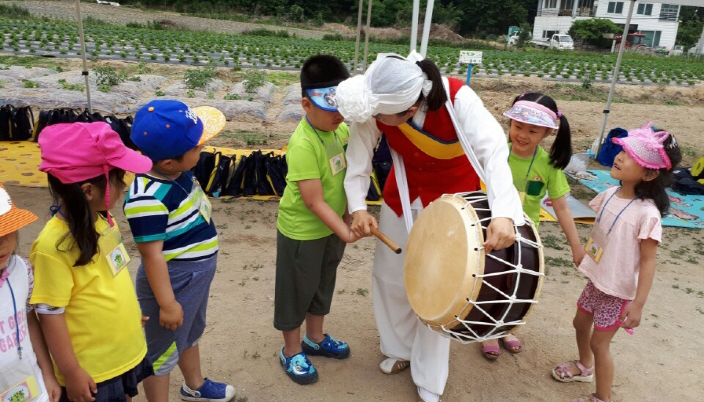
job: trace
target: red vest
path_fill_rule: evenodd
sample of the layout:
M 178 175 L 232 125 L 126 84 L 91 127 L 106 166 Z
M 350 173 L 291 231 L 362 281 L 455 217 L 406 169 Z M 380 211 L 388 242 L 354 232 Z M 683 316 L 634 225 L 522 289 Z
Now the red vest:
M 442 195 L 448 193 L 456 193 L 480 190 L 479 178 L 465 155 L 445 160 L 438 159 L 430 156 L 425 153 L 407 138 L 405 134 L 397 127 L 385 125 L 377 121 L 377 126 L 386 136 L 390 147 L 400 154 L 403 158 L 406 172 L 411 202 L 419 196 L 424 207 Z M 422 130 L 443 141 L 456 141 L 458 137 L 445 105 L 438 110 L 427 113 Z M 383 191 L 384 202 L 399 216 L 403 215 L 400 198 L 395 176 L 395 167 L 392 167 Z M 464 83 L 458 79 L 448 78 L 450 90 L 450 98 L 453 104 L 457 93 Z

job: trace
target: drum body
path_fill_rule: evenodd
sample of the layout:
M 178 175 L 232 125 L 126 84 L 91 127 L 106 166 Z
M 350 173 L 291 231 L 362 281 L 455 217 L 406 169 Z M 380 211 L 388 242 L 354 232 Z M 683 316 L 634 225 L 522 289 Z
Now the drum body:
M 515 330 L 524 324 L 539 296 L 544 275 L 543 248 L 533 222 L 527 216 L 525 225 L 515 227 L 517 241 L 513 246 L 486 254 L 483 247 L 491 214 L 486 194 L 482 192 L 465 193 L 444 195 L 424 209 L 414 224 L 406 248 L 404 275 L 407 297 L 413 309 L 421 321 L 432 329 L 460 342 L 471 342 L 500 337 Z

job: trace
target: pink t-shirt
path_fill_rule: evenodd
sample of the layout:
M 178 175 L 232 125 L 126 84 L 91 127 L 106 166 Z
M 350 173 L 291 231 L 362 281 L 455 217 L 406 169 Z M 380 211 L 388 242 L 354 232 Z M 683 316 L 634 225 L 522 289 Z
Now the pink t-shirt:
M 603 253 L 598 264 L 588 254 L 582 261 L 579 267 L 579 271 L 586 275 L 598 289 L 607 294 L 627 300 L 633 300 L 636 295 L 638 279 L 640 268 L 640 240 L 651 239 L 661 242 L 662 229 L 660 212 L 652 201 L 639 199 L 635 200 L 624 210 L 631 200 L 619 198 L 618 195 L 611 197 L 620 187 L 613 187 L 597 195 L 588 205 L 599 215 L 604 204 L 609 200 L 599 223 L 595 223 L 594 231 L 601 230 L 604 235 L 606 234 L 619 213 L 623 210 L 603 245 Z

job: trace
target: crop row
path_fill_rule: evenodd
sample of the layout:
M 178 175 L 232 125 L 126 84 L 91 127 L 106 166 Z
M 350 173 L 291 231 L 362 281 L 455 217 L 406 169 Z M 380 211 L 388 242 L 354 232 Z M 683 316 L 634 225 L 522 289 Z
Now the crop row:
M 94 59 L 119 59 L 195 65 L 215 64 L 221 66 L 246 66 L 297 69 L 310 56 L 323 53 L 335 55 L 352 67 L 354 56 L 354 43 L 342 41 L 326 41 L 197 32 L 152 30 L 110 26 L 85 26 L 87 56 Z M 474 67 L 474 74 L 495 75 L 532 76 L 584 80 L 611 80 L 616 58 L 612 55 L 536 52 L 484 51 L 483 63 Z M 32 22 L 0 18 L 0 47 L 2 51 L 20 54 L 51 55 L 59 57 L 76 57 L 81 55 L 76 25 L 62 22 Z M 623 60 L 619 81 L 668 84 L 672 83 L 693 85 L 704 80 L 704 63 L 696 61 L 637 55 L 629 56 Z M 428 54 L 445 74 L 463 74 L 467 67 L 458 63 L 458 48 L 432 47 Z M 371 44 L 369 58 L 373 61 L 378 53 L 406 53 L 408 47 L 397 45 Z

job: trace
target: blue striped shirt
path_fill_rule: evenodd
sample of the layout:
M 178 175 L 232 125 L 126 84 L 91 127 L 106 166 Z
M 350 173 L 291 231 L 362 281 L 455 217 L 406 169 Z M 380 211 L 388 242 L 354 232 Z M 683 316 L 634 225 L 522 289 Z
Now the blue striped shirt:
M 124 206 L 124 210 L 136 243 L 164 240 L 163 253 L 166 260 L 193 261 L 207 259 L 218 252 L 218 241 L 216 229 L 212 220 L 206 222 L 199 209 L 204 193 L 193 177 L 192 172 L 188 171 L 181 174 L 177 179 L 173 181 L 139 173 L 130 187 Z

